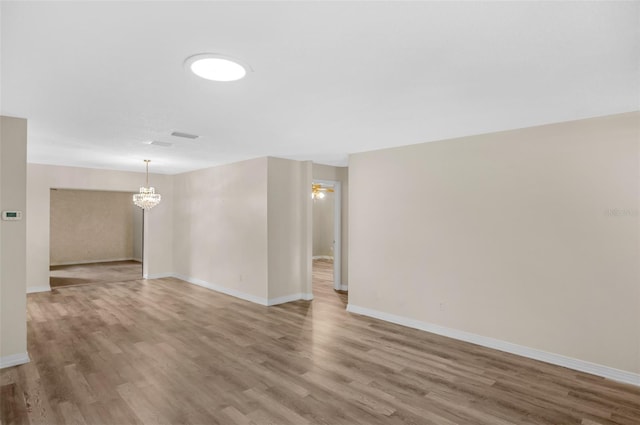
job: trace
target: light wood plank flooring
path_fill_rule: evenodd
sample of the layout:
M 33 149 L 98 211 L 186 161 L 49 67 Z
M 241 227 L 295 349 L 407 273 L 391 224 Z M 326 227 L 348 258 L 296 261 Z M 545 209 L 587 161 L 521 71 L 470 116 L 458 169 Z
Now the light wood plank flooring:
M 345 309 L 346 296 L 316 283 L 314 302 L 301 301 L 265 308 L 171 278 L 65 287 L 28 296 L 28 349 L 33 362 L 0 371 L 0 417 L 3 424 L 364 424 L 583 424 L 640 424 L 640 389 L 589 375 L 435 335 L 347 313 Z
M 142 263 L 135 261 L 115 261 L 109 262 L 55 266 L 50 266 L 50 284 L 51 288 L 82 284 L 90 284 L 114 282 L 122 282 L 132 280 L 142 279 Z
M 340 303 L 345 310 L 348 302 L 348 293 L 343 291 L 335 291 L 333 288 L 334 284 L 333 277 L 333 260 L 318 259 L 313 261 L 313 289 L 314 297 L 317 297 L 326 302 Z

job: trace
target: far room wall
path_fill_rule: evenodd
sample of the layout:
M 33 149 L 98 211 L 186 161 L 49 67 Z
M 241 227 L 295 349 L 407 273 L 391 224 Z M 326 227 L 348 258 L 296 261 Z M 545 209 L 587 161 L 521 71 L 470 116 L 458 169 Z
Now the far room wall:
M 334 200 L 335 194 L 331 192 L 326 192 L 324 199 L 313 199 L 313 257 L 333 257 L 334 253 L 334 248 L 333 244 L 334 238 Z
M 51 189 L 50 250 L 50 265 L 77 264 L 108 261 L 135 260 L 141 261 L 142 235 L 142 210 L 133 204 L 131 193 L 124 192 Z

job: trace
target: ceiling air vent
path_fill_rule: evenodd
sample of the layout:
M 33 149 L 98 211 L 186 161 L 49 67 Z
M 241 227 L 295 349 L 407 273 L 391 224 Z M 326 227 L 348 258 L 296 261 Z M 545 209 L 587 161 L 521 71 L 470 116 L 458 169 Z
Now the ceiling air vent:
M 171 133 L 172 136 L 184 138 L 192 139 L 196 139 L 200 136 L 187 133 L 176 131 L 175 131 Z

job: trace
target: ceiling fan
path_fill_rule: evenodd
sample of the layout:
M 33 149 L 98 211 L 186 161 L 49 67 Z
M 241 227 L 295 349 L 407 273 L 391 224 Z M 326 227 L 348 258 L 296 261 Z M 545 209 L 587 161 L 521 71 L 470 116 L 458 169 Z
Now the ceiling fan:
M 333 193 L 334 191 L 335 190 L 331 187 L 321 185 L 323 184 L 316 183 L 312 183 L 312 199 L 323 199 L 326 195 L 326 193 Z

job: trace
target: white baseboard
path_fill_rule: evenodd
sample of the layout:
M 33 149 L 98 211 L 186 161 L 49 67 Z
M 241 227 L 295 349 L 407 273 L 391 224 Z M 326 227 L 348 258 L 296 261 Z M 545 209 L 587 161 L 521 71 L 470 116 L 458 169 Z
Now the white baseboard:
M 321 259 L 330 260 L 334 260 L 334 257 L 332 256 L 325 255 L 322 255 L 318 256 L 312 256 L 313 261 L 314 260 Z
M 31 293 L 46 292 L 50 292 L 51 290 L 50 286 L 31 286 L 26 289 L 27 294 Z
M 145 274 L 143 274 L 143 279 L 159 279 L 169 277 L 176 277 L 176 275 L 172 273 L 168 273 L 164 272 L 166 273 Z
M 292 294 L 285 296 L 275 298 L 271 298 L 267 300 L 267 305 L 270 306 L 276 305 L 299 300 L 303 299 L 303 294 L 301 293 L 295 293 L 297 294 Z
M 55 266 L 76 265 L 89 264 L 98 263 L 102 263 L 122 261 L 135 261 L 140 262 L 142 260 L 131 257 L 125 258 L 106 259 L 94 260 L 80 261 L 64 262 L 50 263 L 50 266 Z
M 255 303 L 267 306 L 269 301 L 267 298 L 259 297 L 219 285 L 213 284 L 200 279 L 190 277 L 177 274 L 173 274 L 172 277 L 182 280 L 189 283 L 229 295 L 238 298 Z
M 29 354 L 27 352 L 16 354 L 0 357 L 0 369 L 19 365 L 24 364 L 30 362 Z
M 348 291 L 348 284 L 341 284 L 340 286 L 340 290 L 343 291 Z
M 230 288 L 215 284 L 199 279 L 172 273 L 170 276 L 161 276 L 164 277 L 173 277 L 195 285 L 199 286 L 254 303 L 266 306 L 272 306 L 303 299 L 308 300 L 313 299 L 313 295 L 309 294 L 297 293 L 275 298 L 267 298 L 259 297 Z
M 352 313 L 359 314 L 444 336 L 525 357 L 607 378 L 612 380 L 640 386 L 640 374 L 625 371 L 614 368 L 532 348 L 496 339 L 416 320 L 354 305 L 349 303 L 346 310 Z

